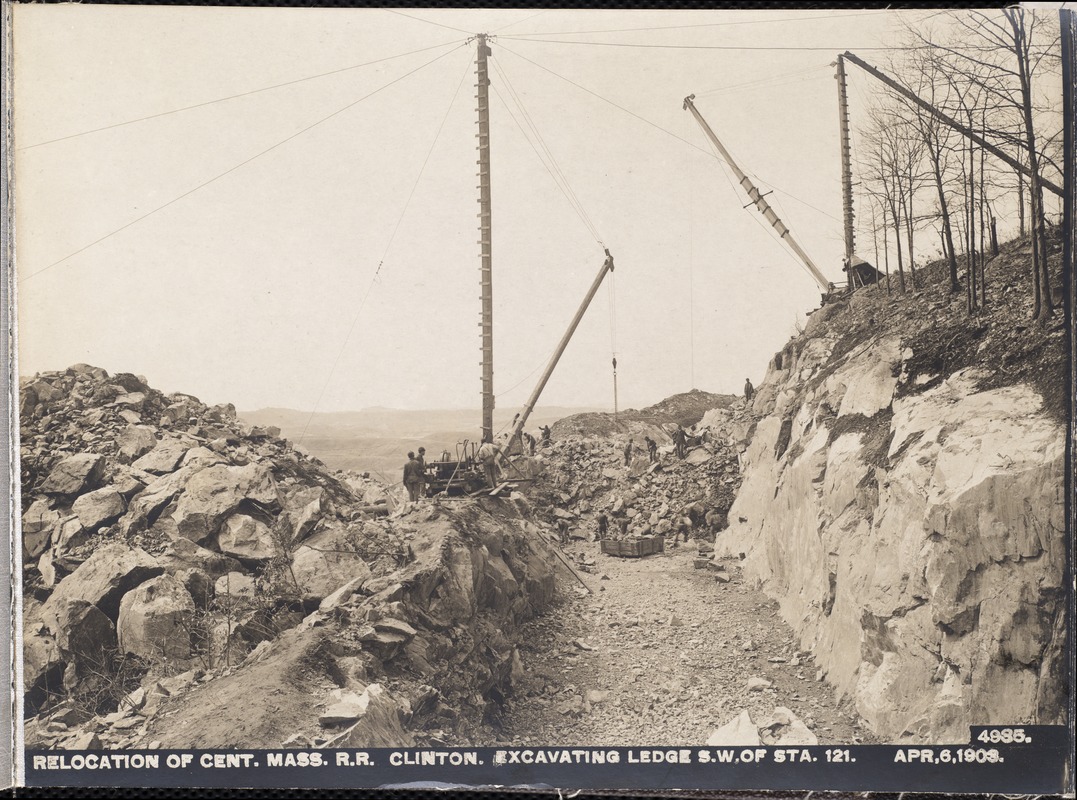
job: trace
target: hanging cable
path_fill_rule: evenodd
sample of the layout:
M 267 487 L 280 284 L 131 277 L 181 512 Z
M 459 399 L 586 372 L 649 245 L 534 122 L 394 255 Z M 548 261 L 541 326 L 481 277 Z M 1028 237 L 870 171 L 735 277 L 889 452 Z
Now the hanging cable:
M 317 411 L 356 326 L 362 312 L 374 286 L 378 281 L 383 265 L 421 179 L 466 77 L 470 71 L 471 63 L 470 57 L 464 71 L 447 108 L 437 128 L 433 139 L 391 234 L 373 275 L 351 321 L 349 328 L 334 359 L 332 366 L 309 416 L 298 439 L 297 444 L 302 442 Z
M 389 8 L 383 8 L 383 10 L 411 19 L 429 24 L 435 26 L 471 35 L 471 32 L 463 29 L 437 22 L 405 13 L 401 11 Z
M 804 52 L 825 52 L 832 53 L 841 51 L 843 47 L 829 46 L 725 45 L 652 44 L 613 42 L 579 41 L 548 39 L 512 35 L 505 37 L 517 42 L 550 43 L 564 45 L 579 45 L 597 47 L 615 47 L 649 49 L 743 51 Z M 924 49 L 937 49 L 937 45 L 881 46 L 862 46 L 856 48 L 858 52 L 875 51 L 897 51 L 906 52 Z
M 579 89 L 614 107 L 648 125 L 694 148 L 707 156 L 722 161 L 722 157 L 712 150 L 702 147 L 634 112 L 625 107 L 566 77 L 500 43 L 500 48 Z M 794 196 L 774 184 L 768 181 L 774 190 L 779 192 L 827 217 L 840 222 L 838 218 L 804 200 Z
M 107 125 L 19 147 L 17 150 L 23 151 L 83 136 L 175 114 L 224 102 L 337 74 L 443 47 L 453 44 L 461 44 L 460 39 L 439 44 L 329 71 L 206 101 L 137 118 Z
M 496 59 L 491 62 L 498 74 L 504 82 L 509 94 L 545 156 L 545 160 L 536 149 L 536 154 L 547 164 L 547 168 L 558 184 L 566 198 L 576 211 L 600 247 L 604 247 L 602 239 L 586 210 L 538 129 L 532 117 L 505 71 Z
M 541 32 L 507 35 L 511 37 L 520 36 L 577 35 L 630 32 L 645 32 L 667 30 L 721 27 L 735 25 L 770 24 L 789 22 L 803 22 L 815 20 L 831 20 L 850 17 L 866 16 L 880 13 L 875 11 L 854 14 L 834 15 L 834 14 L 811 17 L 783 18 L 777 19 L 735 20 L 710 23 L 703 23 L 684 25 L 660 26 L 582 31 L 565 31 Z
M 546 13 L 553 9 L 544 9 L 528 16 L 502 26 L 491 31 L 491 35 L 496 34 L 508 28 L 529 20 Z
M 459 48 L 454 48 L 394 79 L 371 92 L 292 134 L 273 145 L 249 157 L 230 168 L 201 183 L 161 205 L 132 220 L 58 260 L 19 279 L 20 284 L 63 263 L 102 242 L 159 212 L 181 200 L 208 186 L 287 143 L 380 92 L 444 58 Z
M 532 140 L 524 126 L 519 120 L 511 105 L 493 84 L 491 87 L 509 115 L 553 181 L 577 216 L 593 237 L 598 240 L 598 235 L 580 208 L 573 202 L 571 197 L 551 167 L 544 158 L 538 147 Z

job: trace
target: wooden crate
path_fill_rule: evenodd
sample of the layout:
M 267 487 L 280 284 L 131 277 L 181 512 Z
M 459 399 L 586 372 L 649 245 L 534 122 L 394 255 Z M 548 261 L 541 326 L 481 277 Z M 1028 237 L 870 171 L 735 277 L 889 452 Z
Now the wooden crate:
M 617 540 L 603 539 L 600 543 L 602 553 L 619 557 L 637 558 L 664 552 L 664 537 L 642 537 L 625 540 Z

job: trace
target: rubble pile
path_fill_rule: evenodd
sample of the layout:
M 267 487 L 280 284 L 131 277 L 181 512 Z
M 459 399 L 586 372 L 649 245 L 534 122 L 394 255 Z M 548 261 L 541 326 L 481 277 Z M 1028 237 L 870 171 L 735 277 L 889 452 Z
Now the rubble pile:
M 454 510 L 403 506 L 370 478 L 334 472 L 296 450 L 273 428 L 243 425 L 231 405 L 208 406 L 188 394 L 161 394 L 139 377 L 82 365 L 21 381 L 24 684 L 27 745 L 36 747 L 203 746 L 281 746 L 287 732 L 309 730 L 308 744 L 346 732 L 317 721 L 318 693 L 342 689 L 362 712 L 347 727 L 352 745 L 412 741 L 403 728 L 421 712 L 449 731 L 481 719 L 508 688 L 519 665 L 505 631 L 554 599 L 554 576 L 542 557 L 543 532 L 525 517 L 526 503 L 491 499 L 488 511 L 471 502 Z M 293 718 L 277 718 L 261 692 L 303 692 Z M 415 687 L 451 665 L 458 679 L 440 681 L 441 699 Z M 249 718 L 248 740 L 218 721 Z M 439 717 L 439 706 L 456 691 L 466 698 Z M 207 716 L 196 725 L 179 724 L 198 717 L 201 708 Z
M 742 399 L 731 403 L 699 411 L 695 425 L 689 429 L 685 458 L 677 458 L 670 435 L 676 423 L 662 422 L 661 416 L 618 423 L 629 429 L 609 435 L 571 435 L 554 439 L 540 451 L 544 469 L 539 483 L 530 491 L 541 499 L 536 505 L 554 525 L 560 518 L 569 522 L 572 537 L 590 539 L 597 535 L 599 515 L 605 513 L 610 525 L 605 538 L 622 538 L 622 522 L 627 522 L 626 536 L 670 536 L 682 529 L 711 538 L 727 526 L 727 515 L 740 484 L 740 454 L 746 448 L 754 427 L 754 417 Z M 659 444 L 654 462 L 647 453 L 644 436 L 649 436 Z M 633 440 L 629 464 L 625 466 L 625 447 Z M 568 418 L 564 430 L 580 428 Z M 605 429 L 588 423 L 589 429 Z

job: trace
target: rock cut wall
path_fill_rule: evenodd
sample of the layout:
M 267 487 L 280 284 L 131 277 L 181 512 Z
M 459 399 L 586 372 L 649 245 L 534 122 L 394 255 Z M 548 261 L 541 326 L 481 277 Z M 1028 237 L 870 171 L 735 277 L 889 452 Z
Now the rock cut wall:
M 824 320 L 838 311 L 825 309 L 774 360 L 753 404 L 760 418 L 744 460 L 744 481 L 729 514 L 731 528 L 717 539 L 719 553 L 743 556 L 745 572 L 781 603 L 782 612 L 838 692 L 849 698 L 876 733 L 888 741 L 967 742 L 969 724 L 1058 723 L 1065 707 L 1064 505 L 1065 428 L 1042 410 L 1042 397 L 1026 383 L 981 390 L 986 374 L 975 366 L 936 376 L 908 368 L 915 354 L 899 333 L 879 334 L 853 345 Z

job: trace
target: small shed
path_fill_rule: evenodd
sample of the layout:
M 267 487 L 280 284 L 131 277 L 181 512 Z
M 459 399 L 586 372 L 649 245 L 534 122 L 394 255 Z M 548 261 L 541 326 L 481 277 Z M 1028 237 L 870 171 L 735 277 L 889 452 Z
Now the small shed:
M 885 276 L 870 263 L 858 256 L 854 255 L 851 260 L 844 263 L 842 270 L 847 273 L 849 289 L 853 289 L 882 281 Z

